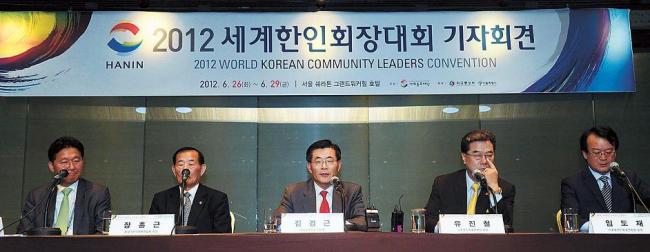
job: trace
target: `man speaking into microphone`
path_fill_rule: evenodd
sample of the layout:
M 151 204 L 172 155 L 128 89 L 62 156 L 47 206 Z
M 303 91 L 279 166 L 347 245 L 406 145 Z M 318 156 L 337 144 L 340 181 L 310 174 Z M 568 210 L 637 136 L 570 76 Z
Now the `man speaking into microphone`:
M 514 185 L 499 177 L 495 162 L 496 138 L 492 132 L 485 130 L 474 130 L 465 135 L 461 140 L 461 158 L 466 168 L 454 172 L 436 177 L 433 183 L 431 193 L 426 207 L 426 232 L 434 232 L 440 214 L 502 214 L 504 223 L 511 231 L 512 226 L 515 191 Z
M 586 162 L 586 167 L 580 169 L 580 171 L 572 176 L 563 179 L 561 183 L 561 209 L 570 208 L 578 209 L 580 232 L 588 231 L 589 213 L 625 213 L 634 212 L 635 202 L 642 205 L 639 199 L 635 199 L 635 192 L 625 184 L 628 178 L 631 185 L 637 192 L 639 196 L 646 205 L 650 203 L 650 186 L 632 171 L 626 169 L 622 174 L 618 168 L 618 164 L 614 164 L 619 144 L 618 136 L 612 128 L 605 126 L 597 126 L 583 132 L 580 138 L 580 148 L 582 156 Z M 619 173 L 613 172 L 610 167 L 616 167 Z M 645 209 L 638 212 L 646 212 Z M 627 178 L 622 177 L 624 173 Z
M 310 145 L 306 152 L 307 170 L 311 177 L 305 182 L 298 182 L 287 186 L 284 190 L 279 207 L 273 212 L 277 219 L 283 213 L 344 213 L 347 222 L 352 223 L 352 229 L 359 230 L 366 230 L 365 208 L 361 186 L 355 183 L 349 182 L 342 182 L 337 177 L 341 169 L 342 164 L 340 147 L 329 140 L 326 139 L 317 141 Z
M 226 194 L 222 192 L 206 186 L 200 183 L 201 176 L 206 172 L 207 168 L 203 154 L 198 149 L 191 147 L 184 147 L 177 150 L 174 154 L 172 159 L 173 163 L 171 170 L 178 184 L 164 191 L 155 194 L 148 214 L 175 214 L 179 226 L 191 226 L 195 227 L 198 233 L 231 233 L 229 202 Z M 181 193 L 185 174 L 185 190 L 183 193 L 183 204 L 181 204 Z M 181 212 L 184 212 L 184 216 L 181 216 Z
M 50 203 L 40 201 L 46 201 L 51 183 L 49 182 L 30 191 L 22 209 L 22 215 L 26 217 L 20 222 L 17 232 L 21 234 L 35 228 L 48 227 L 59 228 L 62 235 L 83 234 L 93 234 L 102 232 L 102 214 L 111 209 L 111 199 L 108 188 L 81 178 L 84 168 L 84 146 L 80 141 L 73 137 L 64 136 L 57 139 L 51 144 L 48 150 L 48 168 L 60 182 L 53 191 Z M 45 211 L 47 214 L 47 222 L 43 224 Z

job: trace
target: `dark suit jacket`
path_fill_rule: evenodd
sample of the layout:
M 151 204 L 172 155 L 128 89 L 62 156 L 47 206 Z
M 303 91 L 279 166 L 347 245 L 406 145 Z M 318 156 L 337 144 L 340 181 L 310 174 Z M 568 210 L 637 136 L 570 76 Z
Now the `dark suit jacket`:
M 82 234 L 94 234 L 102 231 L 102 213 L 111 209 L 110 196 L 109 190 L 105 186 L 90 182 L 82 178 L 79 178 L 74 209 L 74 222 L 73 233 L 77 235 Z M 34 227 L 43 227 L 43 216 L 45 209 L 45 202 L 43 202 L 36 210 L 22 220 L 18 226 L 17 233 L 24 233 L 28 230 Z M 40 201 L 45 201 L 47 197 L 47 193 L 50 183 L 39 186 L 28 193 L 22 212 L 23 217 Z M 56 201 L 56 194 L 53 194 L 49 205 L 47 222 L 50 227 L 54 220 L 54 216 Z
M 435 178 L 426 208 L 426 232 L 433 232 L 438 220 L 438 214 L 465 214 L 467 211 L 467 194 L 466 169 L 462 169 L 455 172 L 439 176 Z M 515 186 L 500 177 L 498 183 L 502 190 L 502 199 L 497 203 L 498 213 L 502 214 L 505 225 L 512 227 L 513 219 L 513 210 L 515 194 Z M 490 207 L 490 202 L 488 193 L 482 190 L 477 200 L 476 213 L 494 213 L 494 209 Z
M 199 233 L 231 233 L 229 202 L 226 194 L 222 192 L 203 185 L 199 183 L 192 205 L 188 219 L 187 225 L 196 227 Z M 174 214 L 177 220 L 180 209 L 180 190 L 178 186 L 174 186 L 166 190 L 155 194 L 148 214 Z
M 570 177 L 563 179 L 561 183 L 561 209 L 568 208 L 577 208 L 579 216 L 579 225 L 581 226 L 589 220 L 589 213 L 608 213 L 601 191 L 596 180 L 591 172 L 589 166 Z M 634 208 L 631 192 L 627 188 L 623 180 L 611 172 L 612 184 L 612 212 L 618 213 L 633 212 Z M 632 171 L 627 170 L 626 173 L 631 182 L 635 187 L 646 204 L 650 204 L 650 186 L 642 180 Z
M 317 212 L 316 193 L 314 190 L 314 181 L 310 179 L 305 182 L 300 182 L 288 185 L 284 190 L 279 207 L 273 212 L 277 219 L 281 216 L 281 213 L 313 213 Z M 343 187 L 346 200 L 345 203 L 345 212 L 344 214 L 348 221 L 354 225 L 353 229 L 366 230 L 365 208 L 361 186 L 351 182 L 342 182 Z M 340 193 L 334 192 L 332 199 L 332 213 L 342 213 L 342 202 Z

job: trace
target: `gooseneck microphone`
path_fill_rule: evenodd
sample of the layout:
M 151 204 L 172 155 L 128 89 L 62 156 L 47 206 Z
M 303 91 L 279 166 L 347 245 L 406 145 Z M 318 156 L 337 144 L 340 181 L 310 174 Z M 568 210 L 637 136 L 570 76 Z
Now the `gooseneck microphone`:
M 496 196 L 492 189 L 488 186 L 487 185 L 487 181 L 484 174 L 483 175 L 479 169 L 475 169 L 472 173 L 473 177 L 480 182 L 481 188 L 482 188 L 487 191 L 489 197 L 490 195 L 491 197 L 494 202 L 494 213 L 498 215 L 498 211 L 497 202 Z
M 479 171 L 481 170 L 475 169 L 472 173 L 473 177 L 477 180 L 482 183 L 486 183 L 486 179 L 484 175 Z
M 52 178 L 52 182 L 49 187 L 47 193 L 48 191 L 47 197 L 45 201 L 46 202 L 44 211 L 43 220 L 43 227 L 35 227 L 31 229 L 26 232 L 27 235 L 61 235 L 62 230 L 56 228 L 48 227 L 48 215 L 49 207 L 52 196 L 57 191 L 56 186 L 61 183 L 63 179 L 69 175 L 68 170 L 62 169 Z M 27 216 L 43 202 L 41 200 L 28 214 L 24 215 Z
M 187 225 L 184 223 L 185 209 L 184 205 L 185 199 L 184 194 L 186 190 L 187 181 L 190 176 L 190 169 L 183 169 L 181 173 L 182 178 L 180 195 L 179 200 L 179 205 L 180 213 L 178 217 L 177 224 L 172 230 L 172 234 L 174 231 L 178 234 L 196 234 L 197 232 L 196 227 Z
M 344 220 L 347 220 L 348 218 L 346 211 L 345 201 L 346 203 L 345 196 L 346 198 L 345 192 L 343 188 L 343 184 L 340 179 L 336 176 L 333 176 L 330 180 L 330 185 L 331 183 L 334 187 L 334 190 L 340 193 L 341 199 L 342 211 L 344 215 Z
M 609 167 L 613 174 L 614 174 L 618 176 L 624 180 L 626 184 L 628 189 L 631 191 L 633 198 L 633 202 L 634 212 L 636 212 L 636 203 L 634 203 L 634 200 L 637 199 L 645 209 L 646 213 L 650 213 L 649 209 L 648 208 L 643 200 L 638 193 L 638 192 L 629 179 L 626 173 L 621 169 L 619 164 L 616 162 L 610 162 Z
M 186 186 L 186 182 L 189 178 L 190 174 L 190 170 L 188 169 L 183 169 L 182 172 L 182 186 L 184 190 Z

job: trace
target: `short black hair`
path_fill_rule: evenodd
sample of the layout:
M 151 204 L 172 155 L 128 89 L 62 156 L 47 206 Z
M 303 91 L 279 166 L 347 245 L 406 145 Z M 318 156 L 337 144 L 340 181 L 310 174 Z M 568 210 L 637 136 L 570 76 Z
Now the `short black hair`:
M 619 144 L 618 137 L 616 133 L 611 127 L 607 126 L 596 126 L 584 131 L 580 138 L 580 149 L 584 152 L 588 152 L 587 140 L 590 135 L 595 135 L 598 137 L 606 139 L 608 142 L 614 146 L 615 150 L 618 150 Z
M 48 150 L 48 158 L 50 162 L 54 161 L 56 156 L 62 149 L 69 148 L 73 148 L 77 149 L 80 153 L 82 158 L 84 157 L 84 147 L 82 143 L 77 139 L 73 137 L 69 136 L 62 136 L 57 139 L 53 142 L 51 144 Z
M 202 166 L 205 162 L 204 155 L 203 156 L 202 152 L 197 149 L 193 147 L 182 147 L 175 152 L 172 158 L 174 165 L 176 162 L 176 156 L 180 153 L 186 151 L 196 151 L 198 154 L 199 158 L 199 162 Z
M 315 149 L 332 148 L 335 150 L 337 161 L 342 159 L 341 158 L 341 150 L 339 146 L 331 141 L 327 139 L 323 139 L 315 142 L 310 145 L 306 152 L 306 160 L 307 162 L 311 162 L 312 156 L 312 154 Z
M 493 144 L 493 148 L 496 152 L 496 135 L 490 131 L 488 130 L 481 129 L 479 130 L 474 130 L 466 134 L 461 140 L 461 152 L 466 154 L 468 150 L 469 152 L 469 147 L 470 143 L 478 141 L 489 141 Z

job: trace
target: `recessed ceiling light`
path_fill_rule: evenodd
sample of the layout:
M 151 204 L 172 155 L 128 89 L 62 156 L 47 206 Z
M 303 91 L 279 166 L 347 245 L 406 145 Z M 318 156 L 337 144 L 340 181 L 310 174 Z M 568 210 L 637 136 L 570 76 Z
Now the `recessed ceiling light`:
M 444 113 L 451 114 L 459 112 L 459 108 L 451 106 L 449 107 L 447 107 L 443 108 L 442 112 Z
M 193 110 L 191 108 L 187 107 L 178 107 L 174 110 L 176 110 L 176 112 L 184 114 L 185 113 L 189 113 Z

